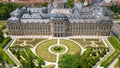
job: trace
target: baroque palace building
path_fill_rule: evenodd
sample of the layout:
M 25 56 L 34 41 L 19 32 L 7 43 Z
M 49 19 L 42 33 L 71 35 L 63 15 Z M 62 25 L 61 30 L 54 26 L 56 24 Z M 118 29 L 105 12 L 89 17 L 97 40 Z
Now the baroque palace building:
M 61 0 L 59 4 L 59 0 L 56 0 L 47 7 L 40 8 L 26 7 L 21 8 L 23 9 L 18 8 L 11 13 L 11 18 L 8 19 L 8 23 L 7 23 L 10 35 L 40 35 L 53 36 L 57 37 L 74 36 L 109 36 L 112 28 L 113 23 L 112 19 L 114 15 L 112 11 L 108 10 L 106 7 L 102 6 L 99 4 L 94 4 L 89 6 L 85 6 L 81 3 L 80 2 L 74 3 L 74 7 L 72 8 L 66 8 L 65 6 L 65 2 L 67 1 Z

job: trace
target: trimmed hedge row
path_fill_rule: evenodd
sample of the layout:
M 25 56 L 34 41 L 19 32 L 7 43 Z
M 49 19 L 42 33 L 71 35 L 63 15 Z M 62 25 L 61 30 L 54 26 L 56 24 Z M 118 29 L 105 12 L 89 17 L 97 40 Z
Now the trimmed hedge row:
M 13 60 L 4 52 L 3 48 L 10 42 L 11 38 L 9 37 L 8 37 L 1 43 L 0 44 L 0 51 L 5 59 L 6 59 L 6 62 L 7 60 L 9 64 L 14 64 Z
M 101 67 L 102 66 L 105 68 L 106 68 L 115 57 L 120 51 L 120 43 L 113 37 L 108 37 L 108 41 L 111 43 L 115 50 L 114 53 L 111 54 L 106 60 L 101 63 Z
M 113 59 L 118 53 L 117 51 L 116 51 L 112 53 L 106 60 L 101 63 L 101 67 L 102 66 L 105 68 L 106 68 Z
M 2 25 L 0 28 L 1 29 L 3 30 L 4 29 L 8 27 L 6 25 Z
M 26 48 L 26 52 L 33 58 L 33 57 L 36 58 L 36 59 L 39 63 L 40 59 L 42 61 L 45 61 L 43 59 L 36 56 L 30 49 L 31 48 Z
M 9 37 L 7 37 L 0 45 L 3 49 L 12 39 Z

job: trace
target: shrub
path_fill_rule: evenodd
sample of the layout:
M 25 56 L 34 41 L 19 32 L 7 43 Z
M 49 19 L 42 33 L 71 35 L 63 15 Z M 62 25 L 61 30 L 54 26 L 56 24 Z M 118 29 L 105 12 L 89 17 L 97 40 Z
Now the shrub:
M 9 38 L 8 36 L 0 45 L 3 49 L 11 40 L 10 36 Z
M 92 56 L 97 56 L 96 53 L 97 52 L 92 52 Z

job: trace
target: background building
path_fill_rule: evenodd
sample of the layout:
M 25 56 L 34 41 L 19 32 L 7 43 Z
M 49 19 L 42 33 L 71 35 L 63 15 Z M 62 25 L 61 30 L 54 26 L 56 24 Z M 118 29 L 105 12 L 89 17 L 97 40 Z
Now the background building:
M 28 5 L 26 4 L 33 4 L 46 2 L 49 4 L 51 1 L 52 0 L 1 0 L 1 2 L 12 2 L 17 3 L 21 4 L 20 3 Z

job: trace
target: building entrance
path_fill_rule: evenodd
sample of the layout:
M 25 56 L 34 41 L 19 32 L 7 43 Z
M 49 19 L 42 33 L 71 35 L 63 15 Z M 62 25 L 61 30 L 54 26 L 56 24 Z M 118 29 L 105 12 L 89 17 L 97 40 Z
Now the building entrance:
M 64 36 L 63 33 L 54 33 L 54 37 L 63 37 Z

